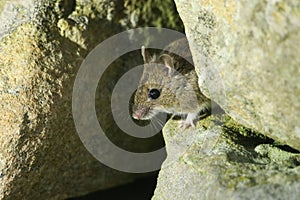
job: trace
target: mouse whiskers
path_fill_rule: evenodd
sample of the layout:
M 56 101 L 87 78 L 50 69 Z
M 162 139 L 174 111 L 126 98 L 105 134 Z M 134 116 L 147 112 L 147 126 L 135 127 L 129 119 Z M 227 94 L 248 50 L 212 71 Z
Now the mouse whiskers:
M 164 127 L 164 122 L 160 119 L 158 117 L 154 116 L 151 120 L 150 122 L 155 131 L 159 131 L 162 130 L 163 125 Z

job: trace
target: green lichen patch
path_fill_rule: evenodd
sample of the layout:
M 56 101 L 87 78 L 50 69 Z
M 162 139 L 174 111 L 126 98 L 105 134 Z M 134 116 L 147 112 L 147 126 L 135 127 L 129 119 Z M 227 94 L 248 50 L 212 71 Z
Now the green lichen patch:
M 170 157 L 175 155 L 178 157 L 166 161 L 165 165 L 162 169 L 161 174 L 173 174 L 172 178 L 162 178 L 159 182 L 172 185 L 174 181 L 181 180 L 181 176 L 186 177 L 190 181 L 185 183 L 184 187 L 197 189 L 204 192 L 211 191 L 220 191 L 229 197 L 233 195 L 238 196 L 251 191 L 255 188 L 259 187 L 262 194 L 275 186 L 284 189 L 288 183 L 292 187 L 297 187 L 300 176 L 300 154 L 297 152 L 290 152 L 289 149 L 284 149 L 279 146 L 270 139 L 262 135 L 258 132 L 245 127 L 239 124 L 225 114 L 219 115 L 212 115 L 198 122 L 197 128 L 188 129 L 183 131 L 177 128 L 177 124 L 175 120 L 169 121 L 163 131 L 166 142 L 167 152 Z M 174 175 L 175 171 L 181 171 L 180 174 Z M 200 194 L 194 194 L 199 198 Z M 185 171 L 179 170 L 184 167 Z M 196 183 L 196 186 L 189 183 Z M 173 172 L 168 172 L 171 168 Z

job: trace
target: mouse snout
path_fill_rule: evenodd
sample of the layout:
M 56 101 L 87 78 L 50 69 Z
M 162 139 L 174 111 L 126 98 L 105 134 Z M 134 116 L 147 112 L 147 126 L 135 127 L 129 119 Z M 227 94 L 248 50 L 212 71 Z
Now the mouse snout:
M 134 119 L 140 120 L 142 117 L 143 116 L 139 113 L 133 113 L 133 115 L 132 115 Z
M 149 112 L 149 107 L 143 106 L 135 106 L 133 110 L 132 118 L 133 117 L 135 119 L 139 120 L 145 118 Z

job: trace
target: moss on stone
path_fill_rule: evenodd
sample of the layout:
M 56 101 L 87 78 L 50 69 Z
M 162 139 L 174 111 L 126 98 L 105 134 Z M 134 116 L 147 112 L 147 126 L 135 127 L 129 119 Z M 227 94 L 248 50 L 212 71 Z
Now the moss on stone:
M 159 199 L 161 193 L 168 199 L 180 199 L 186 196 L 192 196 L 191 199 L 205 199 L 206 195 L 213 199 L 222 199 L 227 198 L 240 199 L 241 196 L 251 197 L 254 191 L 259 197 L 268 197 L 268 191 L 272 191 L 272 196 L 282 195 L 281 189 L 291 188 L 294 192 L 290 194 L 286 193 L 283 195 L 293 199 L 293 198 L 299 195 L 295 189 L 299 187 L 300 169 L 300 156 L 299 152 L 287 148 L 283 148 L 272 140 L 251 129 L 245 127 L 239 124 L 225 114 L 213 115 L 202 120 L 197 124 L 197 128 L 188 129 L 183 131 L 177 128 L 177 121 L 169 121 L 163 131 L 166 142 L 168 157 L 163 166 L 159 176 L 158 184 L 155 194 L 154 199 Z M 180 182 L 180 187 L 176 183 Z
M 124 0 L 124 6 L 126 9 L 126 14 L 128 15 L 132 25 L 145 24 L 149 26 L 169 28 L 174 29 L 179 31 L 183 31 L 183 26 L 181 20 L 178 16 L 174 2 L 171 0 L 162 1 L 156 0 L 138 1 L 140 0 Z M 159 18 L 156 16 L 160 16 Z

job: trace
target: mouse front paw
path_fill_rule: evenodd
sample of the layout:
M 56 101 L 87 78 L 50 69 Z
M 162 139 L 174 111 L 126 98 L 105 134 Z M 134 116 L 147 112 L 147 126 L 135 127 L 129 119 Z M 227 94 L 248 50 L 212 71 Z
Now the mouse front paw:
M 180 123 L 179 121 L 179 126 L 177 127 L 184 129 L 186 129 L 190 127 L 195 127 L 195 123 L 193 122 L 181 121 Z
M 196 117 L 197 119 L 197 113 L 188 113 L 187 118 L 186 117 L 185 121 L 181 121 L 179 124 L 179 128 L 187 129 L 187 128 L 191 127 L 195 127 Z

